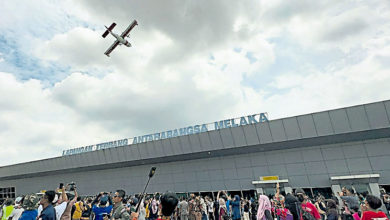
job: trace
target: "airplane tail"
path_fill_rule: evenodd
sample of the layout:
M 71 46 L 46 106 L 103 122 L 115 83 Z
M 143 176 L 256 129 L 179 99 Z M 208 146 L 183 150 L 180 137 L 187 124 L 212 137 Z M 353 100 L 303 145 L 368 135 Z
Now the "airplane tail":
M 116 25 L 116 23 L 112 23 L 110 26 L 110 27 L 107 28 L 107 26 L 105 26 L 107 30 L 103 33 L 102 37 L 105 38 L 111 31 Z

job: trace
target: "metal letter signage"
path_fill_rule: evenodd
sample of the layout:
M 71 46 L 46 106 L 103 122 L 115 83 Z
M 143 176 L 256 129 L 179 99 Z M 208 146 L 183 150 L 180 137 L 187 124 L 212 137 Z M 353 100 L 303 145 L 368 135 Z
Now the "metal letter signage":
M 137 136 L 133 138 L 118 140 L 99 144 L 64 150 L 62 154 L 64 156 L 104 149 L 115 147 L 125 146 L 130 144 L 136 144 L 165 139 L 175 137 L 187 135 L 200 133 L 209 131 L 241 126 L 251 124 L 255 124 L 259 123 L 268 122 L 268 117 L 267 113 L 262 113 L 236 118 L 223 120 L 212 123 L 190 126 L 182 128 L 165 131 L 158 133 L 150 134 L 141 136 Z

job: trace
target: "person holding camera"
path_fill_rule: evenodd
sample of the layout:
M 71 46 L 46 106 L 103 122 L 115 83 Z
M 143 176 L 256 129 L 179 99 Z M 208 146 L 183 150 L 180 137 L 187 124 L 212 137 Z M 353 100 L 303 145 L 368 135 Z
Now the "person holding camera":
M 388 220 L 388 219 L 385 213 L 381 211 L 378 210 L 382 205 L 381 199 L 375 196 L 371 195 L 367 195 L 365 201 L 364 200 L 364 204 L 361 205 L 362 215 L 361 220 L 374 220 L 379 219 L 384 220 Z
M 59 190 L 58 188 L 57 192 L 60 191 L 61 193 L 58 198 L 58 199 L 54 208 L 55 208 L 57 220 L 61 218 L 61 217 L 65 211 L 67 207 L 68 199 L 65 189 L 65 186 L 64 188 L 63 183 L 60 183 Z
M 92 209 L 92 211 L 95 217 L 95 220 L 103 220 L 104 218 L 108 218 L 108 217 L 111 212 L 113 208 L 111 197 L 105 192 L 101 192 L 101 193 L 97 195 L 95 199 L 92 203 L 93 204 Z M 108 201 L 108 205 L 107 207 L 107 203 Z M 99 203 L 98 204 L 98 205 L 95 204 Z
M 78 193 L 77 192 L 75 183 L 71 182 L 73 183 L 68 184 L 69 190 L 74 192 L 74 198 L 73 195 L 69 194 L 68 196 L 67 194 L 68 199 L 71 199 L 66 206 L 66 208 L 62 215 L 61 214 L 60 220 L 67 220 L 71 219 L 71 214 L 73 205 L 76 203 L 78 197 Z
M 348 220 L 358 219 L 359 217 L 359 200 L 357 196 L 355 195 L 355 191 L 352 187 L 348 187 L 344 186 L 342 189 L 342 192 L 339 192 L 339 195 L 342 201 L 343 201 L 343 205 L 344 205 L 342 214 L 343 218 L 343 219 Z

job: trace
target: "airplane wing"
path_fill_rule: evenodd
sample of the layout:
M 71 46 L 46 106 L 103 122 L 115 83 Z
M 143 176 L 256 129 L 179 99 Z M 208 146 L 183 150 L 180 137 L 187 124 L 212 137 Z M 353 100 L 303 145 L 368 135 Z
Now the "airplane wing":
M 135 19 L 127 28 L 121 35 L 122 39 L 123 38 L 127 37 L 130 31 L 137 25 L 138 25 L 137 21 Z
M 107 52 L 103 53 L 109 57 L 109 54 L 119 45 L 119 41 L 117 40 L 105 51 Z

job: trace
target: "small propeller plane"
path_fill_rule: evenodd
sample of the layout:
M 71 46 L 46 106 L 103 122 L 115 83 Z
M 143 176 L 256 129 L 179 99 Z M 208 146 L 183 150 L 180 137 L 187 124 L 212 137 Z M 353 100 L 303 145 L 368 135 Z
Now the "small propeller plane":
M 104 54 L 108 56 L 109 58 L 110 53 L 119 45 L 124 45 L 128 47 L 131 47 L 131 44 L 124 38 L 129 37 L 129 35 L 130 31 L 138 24 L 136 20 L 134 20 L 121 35 L 118 35 L 112 32 L 113 29 L 116 25 L 116 23 L 112 23 L 110 26 L 110 27 L 105 26 L 107 30 L 103 33 L 102 37 L 105 38 L 110 32 L 116 39 L 116 41 L 108 48 Z

